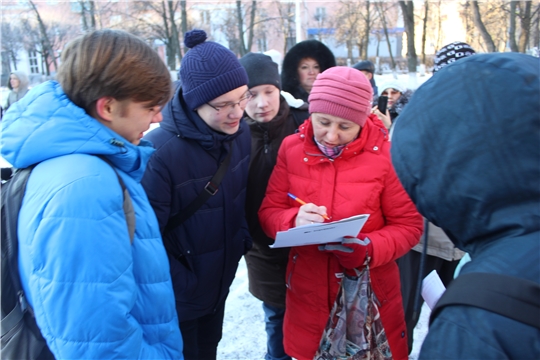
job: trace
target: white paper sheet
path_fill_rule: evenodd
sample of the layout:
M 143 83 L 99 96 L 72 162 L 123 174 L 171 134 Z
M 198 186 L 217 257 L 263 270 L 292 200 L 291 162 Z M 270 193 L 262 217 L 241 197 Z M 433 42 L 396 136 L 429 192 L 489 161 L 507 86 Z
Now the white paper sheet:
M 337 221 L 328 223 L 319 223 L 306 225 L 298 227 L 292 228 L 287 231 L 278 232 L 274 244 L 269 247 L 276 248 L 320 244 L 324 244 L 334 242 L 341 242 L 344 236 L 357 236 L 370 215 L 366 214 L 361 214 Z
M 434 270 L 425 277 L 422 283 L 422 290 L 421 294 L 430 309 L 433 309 L 436 304 L 446 289 L 441 280 L 436 270 Z

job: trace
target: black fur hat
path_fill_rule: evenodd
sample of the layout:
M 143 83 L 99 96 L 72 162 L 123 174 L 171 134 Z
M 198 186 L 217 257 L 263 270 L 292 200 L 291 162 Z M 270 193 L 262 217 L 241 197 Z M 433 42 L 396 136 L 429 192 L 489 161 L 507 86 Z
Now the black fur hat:
M 320 71 L 322 72 L 331 67 L 336 66 L 335 58 L 331 50 L 321 42 L 316 40 L 305 40 L 294 45 L 286 54 L 283 61 L 281 77 L 282 89 L 287 92 L 294 94 L 299 85 L 298 74 L 297 68 L 300 62 L 303 58 L 312 58 L 316 60 L 320 67 Z

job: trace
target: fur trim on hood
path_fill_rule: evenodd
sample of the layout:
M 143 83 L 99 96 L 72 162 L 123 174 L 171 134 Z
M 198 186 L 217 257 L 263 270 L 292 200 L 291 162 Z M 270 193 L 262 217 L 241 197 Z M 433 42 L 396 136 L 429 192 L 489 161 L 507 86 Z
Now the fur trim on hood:
M 316 40 L 305 40 L 294 45 L 286 54 L 283 61 L 281 77 L 282 89 L 283 90 L 296 96 L 297 89 L 299 85 L 298 74 L 298 66 L 301 60 L 308 57 L 316 60 L 320 67 L 320 73 L 331 67 L 336 66 L 335 58 L 331 50 L 321 42 Z

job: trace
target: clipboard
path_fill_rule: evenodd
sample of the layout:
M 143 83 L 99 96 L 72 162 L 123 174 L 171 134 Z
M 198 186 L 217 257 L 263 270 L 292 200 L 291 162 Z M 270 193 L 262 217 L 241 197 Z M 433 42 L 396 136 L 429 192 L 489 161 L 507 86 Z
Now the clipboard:
M 357 236 L 360 231 L 369 217 L 369 214 L 357 215 L 337 221 L 326 223 L 321 223 L 309 224 L 293 228 L 286 231 L 281 231 L 277 233 L 275 241 L 271 248 L 276 248 L 322 244 L 334 242 L 341 242 L 344 236 Z

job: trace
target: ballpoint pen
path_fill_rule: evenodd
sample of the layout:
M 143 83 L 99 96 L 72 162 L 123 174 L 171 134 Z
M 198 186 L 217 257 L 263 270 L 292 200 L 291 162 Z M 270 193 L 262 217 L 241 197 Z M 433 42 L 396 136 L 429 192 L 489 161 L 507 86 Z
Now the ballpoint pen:
M 306 204 L 305 202 L 294 195 L 290 193 L 288 193 L 288 196 L 299 203 L 303 205 L 307 205 Z M 329 220 L 331 219 L 325 214 L 323 215 L 322 215 L 324 219 Z

